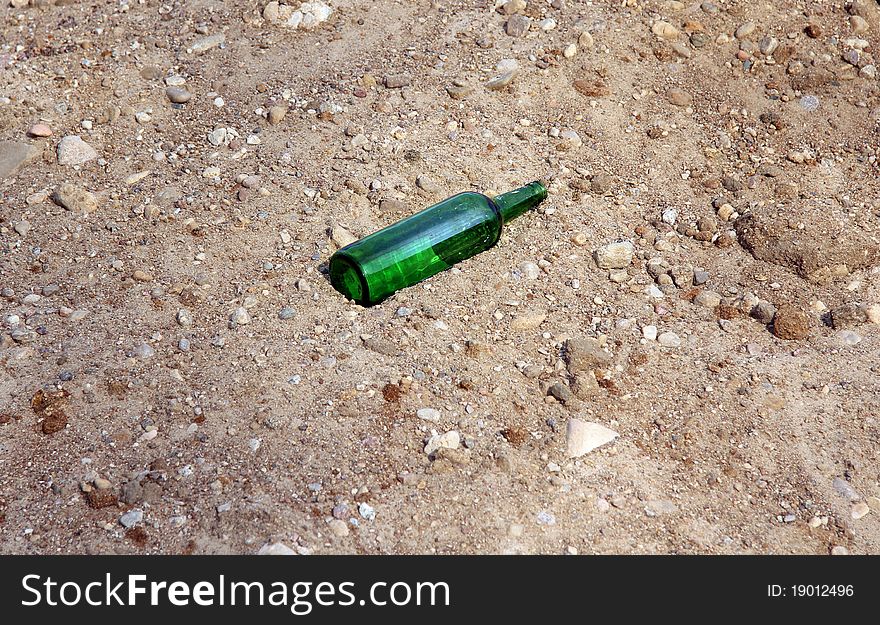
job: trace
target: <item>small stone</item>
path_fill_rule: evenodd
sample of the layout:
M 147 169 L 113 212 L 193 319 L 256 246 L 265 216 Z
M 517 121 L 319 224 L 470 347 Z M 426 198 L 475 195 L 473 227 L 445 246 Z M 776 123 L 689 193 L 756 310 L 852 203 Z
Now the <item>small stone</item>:
M 200 54 L 219 46 L 225 42 L 225 35 L 221 33 L 202 38 L 193 43 L 189 48 L 189 51 L 193 53 Z
M 530 280 L 534 280 L 540 277 L 541 271 L 537 264 L 530 262 L 524 262 L 519 265 L 519 270 L 525 278 Z
M 109 480 L 102 478 L 96 478 L 93 482 L 96 489 L 103 490 L 107 490 L 112 488 L 112 484 Z
M 260 556 L 290 556 L 297 555 L 296 551 L 285 544 L 280 542 L 276 542 L 271 544 L 267 543 L 262 546 L 256 554 Z
M 145 359 L 153 357 L 156 353 L 155 349 L 147 343 L 141 343 L 132 350 L 132 356 L 141 359 Z
M 694 298 L 694 303 L 697 305 L 713 309 L 719 306 L 722 300 L 721 295 L 713 291 L 703 290 Z
M 871 323 L 876 324 L 880 324 L 880 304 L 873 304 L 865 307 L 865 312 L 867 320 Z
M 587 31 L 582 31 L 578 37 L 578 44 L 581 48 L 588 49 L 592 48 L 594 44 L 594 39 L 591 33 Z
M 450 449 L 458 449 L 460 445 L 460 434 L 456 431 L 450 431 L 445 433 L 432 436 L 427 443 L 424 449 L 424 453 L 431 455 L 441 448 Z
M 864 502 L 859 502 L 854 505 L 851 509 L 851 518 L 854 520 L 858 520 L 864 517 L 869 514 L 871 510 L 868 505 Z
M 507 0 L 501 7 L 501 12 L 505 15 L 511 15 L 522 12 L 527 6 L 526 0 Z
M 523 331 L 536 328 L 541 325 L 546 318 L 546 313 L 540 312 L 533 312 L 520 315 L 512 319 L 510 323 L 510 329 L 514 331 Z
M 230 317 L 230 321 L 232 325 L 237 326 L 246 325 L 250 323 L 251 319 L 249 314 L 247 310 L 243 307 L 237 307 Z
M 474 87 L 470 85 L 451 85 L 446 87 L 447 94 L 454 100 L 462 100 L 471 95 L 474 91 Z
M 423 175 L 419 175 L 416 179 L 416 186 L 428 193 L 435 194 L 440 192 L 440 188 L 429 176 Z
M 288 320 L 294 318 L 296 314 L 296 312 L 293 308 L 289 307 L 283 307 L 279 312 L 277 317 L 281 320 Z
M 549 387 L 548 394 L 564 404 L 571 402 L 574 397 L 572 391 L 564 384 L 560 382 L 556 382 Z
M 644 338 L 650 341 L 656 341 L 658 334 L 658 330 L 656 326 L 652 325 L 647 325 L 642 327 L 642 333 Z
M 358 512 L 360 516 L 366 520 L 370 521 L 374 521 L 377 513 L 373 507 L 363 501 L 358 507 Z
M 855 304 L 846 304 L 835 308 L 830 311 L 831 322 L 834 329 L 843 329 L 856 327 L 865 323 L 868 319 L 867 312 L 861 307 Z
M 852 31 L 855 34 L 862 34 L 866 33 L 869 29 L 869 24 L 867 20 L 863 17 L 858 15 L 852 15 L 849 20 Z
M 152 282 L 154 278 L 152 275 L 142 270 L 135 270 L 132 274 L 132 278 L 137 282 L 145 283 Z
M 21 220 L 14 225 L 14 231 L 22 237 L 26 237 L 31 229 L 30 223 L 26 220 Z
M 0 141 L 0 181 L 17 173 L 24 166 L 33 160 L 40 154 L 40 150 L 36 146 L 26 143 L 20 143 L 9 141 Z
M 740 40 L 745 39 L 749 37 L 755 33 L 756 29 L 756 24 L 753 22 L 747 22 L 738 27 L 735 33 L 735 37 Z
M 627 241 L 623 241 L 606 245 L 596 250 L 595 255 L 595 259 L 599 268 L 606 269 L 622 269 L 627 267 L 631 264 L 634 252 L 634 248 L 633 244 Z
M 819 38 L 823 35 L 821 27 L 815 23 L 810 23 L 804 30 L 808 37 L 815 39 Z
M 804 312 L 790 305 L 782 305 L 777 311 L 773 323 L 773 333 L 779 338 L 786 340 L 800 340 L 805 338 L 809 335 L 812 324 L 810 317 Z
M 670 103 L 676 106 L 683 107 L 690 107 L 693 103 L 693 98 L 691 94 L 682 90 L 673 88 L 667 92 L 667 97 Z
M 830 553 L 834 556 L 844 556 L 849 555 L 848 549 L 844 546 L 837 545 L 832 548 Z
M 192 99 L 192 94 L 184 88 L 180 87 L 168 87 L 166 90 L 166 96 L 171 103 L 183 104 L 188 102 Z
M 187 327 L 192 326 L 193 322 L 193 318 L 191 314 L 188 310 L 184 309 L 179 309 L 176 318 L 177 323 L 182 327 Z
M 577 44 L 571 43 L 564 48 L 563 53 L 563 57 L 570 59 L 577 55 L 578 49 Z
M 850 330 L 842 330 L 837 333 L 838 339 L 845 345 L 850 346 L 854 346 L 861 342 L 862 338 L 859 334 Z
M 436 409 L 432 408 L 421 408 L 417 410 L 417 418 L 427 421 L 435 423 L 439 422 L 441 415 L 440 411 Z
M 589 422 L 574 418 L 568 421 L 566 433 L 566 453 L 569 458 L 575 458 L 580 457 L 616 439 L 619 434 L 600 424 Z
M 412 81 L 411 75 L 404 73 L 398 74 L 386 75 L 384 79 L 384 84 L 386 88 L 393 89 L 402 88 L 410 85 Z
M 27 131 L 27 135 L 31 137 L 40 138 L 48 137 L 52 135 L 52 130 L 48 125 L 41 123 L 36 123 L 31 126 Z
M 751 309 L 749 313 L 751 317 L 761 323 L 768 325 L 772 323 L 776 314 L 777 310 L 775 306 L 769 302 L 765 301 L 761 301 Z
M 278 105 L 269 107 L 267 114 L 267 120 L 270 125 L 279 125 L 286 115 L 288 110 L 287 106 Z
M 598 340 L 591 338 L 584 339 L 569 339 L 565 342 L 563 352 L 569 373 L 575 375 L 582 372 L 591 371 L 595 368 L 605 366 L 611 363 L 614 355 L 602 348 Z
M 62 138 L 57 147 L 57 156 L 58 164 L 64 166 L 72 166 L 81 165 L 97 158 L 98 154 L 96 150 L 77 135 L 69 135 Z
M 708 280 L 710 276 L 708 272 L 702 269 L 698 268 L 694 270 L 693 277 L 693 282 L 695 286 L 699 286 L 705 284 Z
M 519 14 L 515 14 L 510 16 L 505 25 L 505 32 L 508 36 L 515 37 L 522 37 L 529 30 L 531 23 L 531 18 Z
M 348 536 L 350 531 L 348 525 L 345 521 L 338 519 L 333 519 L 329 521 L 328 526 L 331 532 L 334 536 L 342 538 Z
M 662 39 L 671 40 L 676 39 L 680 33 L 673 25 L 661 20 L 658 20 L 652 25 L 651 30 L 656 36 Z
M 143 521 L 143 511 L 139 509 L 134 509 L 127 512 L 120 517 L 119 522 L 128 529 Z
M 93 194 L 71 183 L 65 183 L 55 191 L 52 198 L 55 203 L 68 210 L 85 215 L 94 212 L 97 207 L 97 199 Z
M 344 247 L 358 240 L 351 232 L 340 226 L 336 226 L 331 229 L 331 239 L 338 248 Z
M 679 214 L 678 210 L 674 208 L 668 208 L 662 211 L 661 220 L 665 223 L 669 225 L 673 225 L 675 224 Z
M 861 498 L 857 491 L 842 477 L 835 477 L 832 482 L 832 487 L 838 494 L 851 501 L 857 501 Z
M 679 336 L 675 333 L 671 332 L 664 332 L 658 336 L 658 342 L 661 346 L 669 348 L 677 348 L 681 346 L 681 340 Z

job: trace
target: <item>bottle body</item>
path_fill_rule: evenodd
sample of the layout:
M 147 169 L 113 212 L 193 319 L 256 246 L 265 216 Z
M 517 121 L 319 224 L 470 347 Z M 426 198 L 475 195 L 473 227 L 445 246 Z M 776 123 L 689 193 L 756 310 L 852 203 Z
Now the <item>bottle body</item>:
M 522 202 L 529 201 L 528 209 L 546 197 L 546 189 L 538 183 L 531 183 L 541 188 L 533 191 L 528 187 L 500 196 L 495 200 L 475 192 L 459 193 L 338 250 L 330 259 L 329 268 L 331 284 L 342 294 L 360 304 L 369 306 L 380 302 L 399 290 L 417 283 L 495 245 L 500 237 L 506 215 L 515 216 L 525 211 Z M 507 204 L 502 199 L 508 195 Z

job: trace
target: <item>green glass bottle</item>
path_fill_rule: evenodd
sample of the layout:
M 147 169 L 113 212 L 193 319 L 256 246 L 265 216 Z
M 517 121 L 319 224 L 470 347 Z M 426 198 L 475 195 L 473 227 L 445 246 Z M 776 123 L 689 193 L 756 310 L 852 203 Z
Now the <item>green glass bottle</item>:
M 351 300 L 366 306 L 379 303 L 400 289 L 413 285 L 495 245 L 500 237 L 504 224 L 533 208 L 546 198 L 548 189 L 540 182 L 533 182 L 523 187 L 491 198 L 476 192 L 460 193 L 348 245 L 337 251 L 329 260 L 329 276 L 334 288 Z

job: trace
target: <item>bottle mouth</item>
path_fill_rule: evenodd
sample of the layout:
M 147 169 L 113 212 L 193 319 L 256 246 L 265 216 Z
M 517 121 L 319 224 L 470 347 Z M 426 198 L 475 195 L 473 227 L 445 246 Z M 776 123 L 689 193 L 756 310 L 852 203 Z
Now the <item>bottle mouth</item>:
M 504 224 L 533 208 L 547 198 L 548 191 L 545 185 L 540 181 L 534 181 L 522 187 L 506 193 L 501 194 L 495 197 L 493 201 L 498 208 Z
M 335 253 L 329 261 L 329 275 L 332 286 L 349 299 L 361 304 L 368 299 L 368 287 L 364 277 L 357 265 L 341 254 Z

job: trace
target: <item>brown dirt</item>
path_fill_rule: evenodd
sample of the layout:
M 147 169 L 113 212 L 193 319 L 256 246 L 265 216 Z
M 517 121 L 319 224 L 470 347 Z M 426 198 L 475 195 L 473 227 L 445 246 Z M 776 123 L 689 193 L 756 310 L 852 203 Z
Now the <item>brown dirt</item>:
M 331 20 L 307 32 L 264 22 L 261 2 L 49 2 L 0 10 L 0 141 L 37 146 L 39 159 L 11 166 L 0 187 L 0 415 L 0 488 L 0 553 L 251 553 L 277 540 L 303 553 L 828 553 L 836 545 L 855 553 L 880 553 L 880 509 L 855 520 L 837 477 L 870 502 L 880 494 L 877 325 L 864 323 L 842 335 L 823 320 L 826 309 L 880 303 L 880 273 L 871 254 L 818 282 L 805 279 L 817 268 L 877 245 L 879 100 L 872 66 L 880 30 L 877 2 L 725 1 L 716 14 L 693 2 L 599 0 L 527 3 L 532 31 L 518 39 L 504 33 L 506 18 L 485 1 L 335 1 Z M 552 194 L 539 210 L 509 225 L 500 245 L 369 310 L 344 302 L 322 274 L 340 227 L 360 237 L 460 190 L 500 193 L 548 175 Z M 564 347 L 567 340 L 595 339 L 610 355 L 584 399 L 563 404 L 546 394 L 553 383 L 571 384 Z M 749 296 L 806 310 L 815 326 L 807 338 L 784 342 L 749 316 Z M 576 459 L 566 458 L 566 422 L 574 416 L 618 431 L 616 442 Z M 596 248 L 621 239 L 633 241 L 636 256 L 619 283 L 592 260 Z M 35 392 L 68 391 L 64 425 L 49 434 L 30 404 Z M 696 267 L 710 275 L 698 289 L 720 293 L 723 309 L 698 306 L 672 281 Z M 58 140 L 79 134 L 100 156 L 76 168 L 56 162 Z M 95 194 L 94 211 L 66 210 L 49 199 L 66 182 Z M 729 214 L 765 220 L 760 242 L 743 249 Z M 504 58 L 517 59 L 520 73 L 500 91 L 483 87 Z M 192 100 L 172 108 L 163 78 L 183 75 Z M 425 454 L 427 439 L 451 430 L 460 432 L 461 448 Z M 201 53 L 187 51 L 195 42 L 222 32 L 226 42 Z M 675 40 L 661 40 L 650 28 L 660 18 L 680 31 Z M 127 531 L 118 519 L 131 508 L 143 510 L 143 521 Z M 853 36 L 864 40 L 857 66 L 843 59 Z M 207 134 L 224 127 L 239 135 L 213 146 Z M 351 526 L 345 537 L 333 533 L 328 522 L 337 514 Z M 865 16 L 868 33 L 852 34 L 851 13 Z M 660 339 L 678 347 L 643 339 L 642 326 L 656 326 Z M 38 121 L 52 127 L 48 138 L 26 136 Z M 417 419 L 417 409 L 439 409 L 439 423 Z M 756 31 L 741 43 L 732 34 L 750 20 Z M 250 323 L 229 326 L 237 308 L 246 308 Z M 525 278 L 524 261 L 540 265 L 538 279 Z M 774 53 L 759 52 L 767 35 L 780 42 Z M 656 276 L 645 269 L 656 256 L 667 264 Z M 819 97 L 818 110 L 805 110 L 803 96 Z M 551 16 L 558 26 L 544 33 L 537 22 Z M 679 211 L 673 224 L 660 218 L 670 207 Z M 791 247 L 801 232 L 810 245 Z M 571 59 L 563 50 L 584 41 Z

